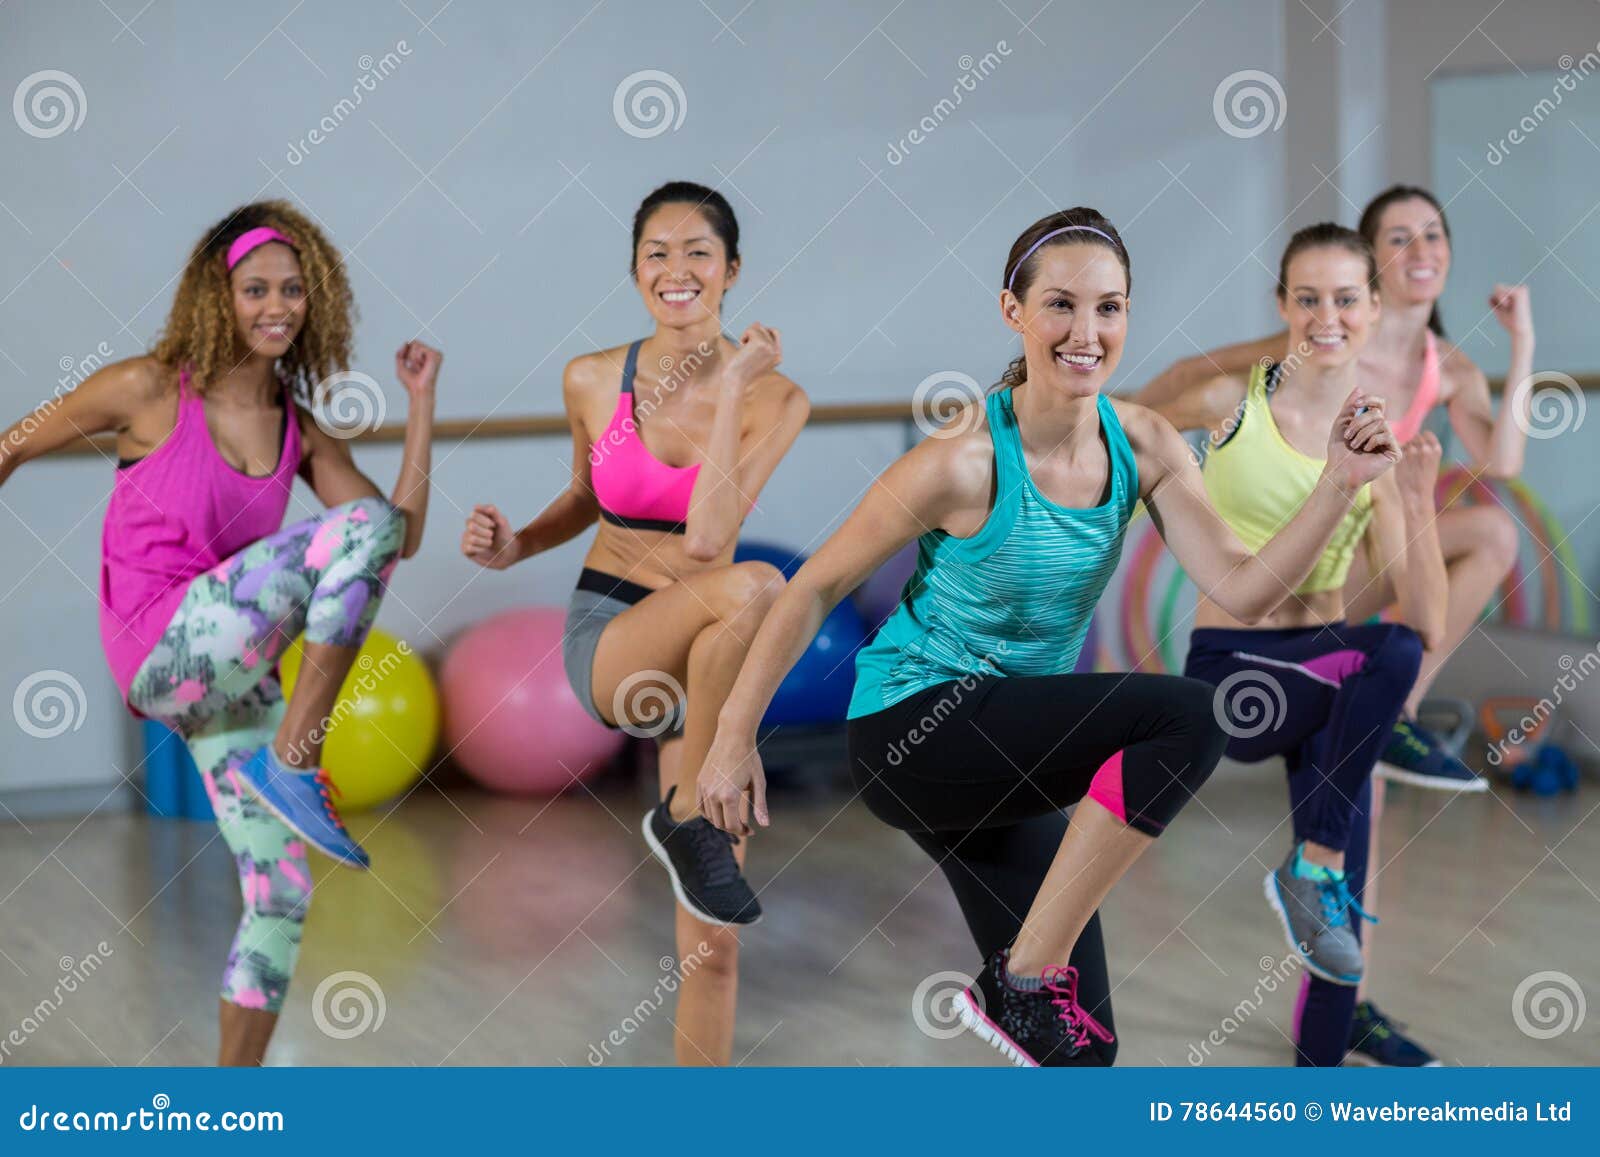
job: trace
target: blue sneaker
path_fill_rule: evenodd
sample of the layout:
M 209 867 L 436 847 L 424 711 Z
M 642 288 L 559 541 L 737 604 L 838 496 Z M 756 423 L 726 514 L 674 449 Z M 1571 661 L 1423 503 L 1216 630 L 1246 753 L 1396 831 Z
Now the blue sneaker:
M 1369 1001 L 1362 1001 L 1356 1006 L 1346 1064 L 1386 1067 L 1439 1067 L 1440 1063 L 1432 1054 L 1399 1031 L 1402 1026 L 1390 1020 Z
M 1397 721 L 1373 774 L 1382 779 L 1431 789 L 1468 793 L 1487 791 L 1488 780 L 1475 773 L 1457 757 L 1451 755 L 1439 739 L 1413 721 L 1402 718 Z
M 264 807 L 317 850 L 341 864 L 362 869 L 370 867 L 369 857 L 349 834 L 331 799 L 330 790 L 336 790 L 324 771 L 300 772 L 284 766 L 268 743 L 262 746 L 239 769 L 239 774 L 246 787 Z

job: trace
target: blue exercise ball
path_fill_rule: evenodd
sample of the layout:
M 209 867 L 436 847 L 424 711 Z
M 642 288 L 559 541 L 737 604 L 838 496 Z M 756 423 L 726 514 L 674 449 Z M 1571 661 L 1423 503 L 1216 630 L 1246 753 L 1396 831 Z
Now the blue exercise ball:
M 765 726 L 792 725 L 817 725 L 843 722 L 854 687 L 855 654 L 867 639 L 868 625 L 853 601 L 845 598 L 828 614 L 814 639 L 781 684 L 762 721 Z M 774 544 L 757 541 L 741 541 L 735 549 L 734 562 L 763 561 L 775 566 L 791 579 L 807 559 L 803 553 Z

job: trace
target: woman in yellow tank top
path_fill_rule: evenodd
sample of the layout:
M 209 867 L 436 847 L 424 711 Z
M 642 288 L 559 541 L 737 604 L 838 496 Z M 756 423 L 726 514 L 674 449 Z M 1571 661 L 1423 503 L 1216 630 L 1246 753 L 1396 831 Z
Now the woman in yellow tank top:
M 1358 498 L 1305 582 L 1285 588 L 1282 603 L 1255 628 L 1236 621 L 1201 592 L 1185 674 L 1217 684 L 1217 704 L 1233 757 L 1249 763 L 1279 755 L 1286 757 L 1296 847 L 1264 881 L 1267 897 L 1313 978 L 1299 1019 L 1298 1062 L 1338 1065 L 1346 1054 L 1363 962 L 1359 937 L 1372 769 L 1416 679 L 1424 648 L 1435 645 L 1444 628 L 1443 559 L 1430 513 L 1439 455 L 1438 441 L 1425 433 L 1408 444 L 1393 475 L 1382 476 Z M 1247 545 L 1271 534 L 1302 505 L 1323 468 L 1315 435 L 1359 385 L 1357 359 L 1379 316 L 1376 261 L 1369 243 L 1353 231 L 1326 223 L 1297 232 L 1282 257 L 1277 297 L 1289 331 L 1286 351 L 1269 364 L 1257 364 L 1247 375 L 1222 375 L 1184 400 L 1192 412 L 1197 394 L 1210 401 L 1201 418 L 1209 431 L 1204 483 L 1214 507 Z M 1358 551 L 1364 552 L 1371 573 L 1394 584 L 1405 624 L 1347 625 L 1344 586 Z
M 1503 403 L 1496 413 L 1486 375 L 1459 347 L 1447 340 L 1438 307 L 1452 264 L 1452 239 L 1445 210 L 1430 191 L 1416 186 L 1392 185 L 1364 207 L 1357 230 L 1372 245 L 1379 264 L 1383 314 L 1360 354 L 1363 387 L 1387 400 L 1393 430 L 1403 445 L 1413 439 L 1436 409 L 1446 410 L 1462 457 L 1476 475 L 1490 479 L 1516 477 L 1522 470 L 1529 425 L 1525 408 Z M 1457 502 L 1423 519 L 1435 523 L 1447 569 L 1445 633 L 1439 646 L 1429 648 L 1405 711 L 1388 739 L 1376 776 L 1436 790 L 1476 792 L 1488 786 L 1417 721 L 1417 711 L 1439 670 L 1473 628 L 1517 560 L 1518 524 L 1504 508 L 1493 504 L 1467 505 Z M 1204 391 L 1221 376 L 1245 375 L 1259 362 L 1281 358 L 1289 337 L 1281 331 L 1271 336 L 1219 347 L 1177 361 L 1148 382 L 1131 400 L 1163 411 L 1180 430 L 1194 429 L 1211 403 Z M 1525 382 L 1533 370 L 1535 336 L 1528 286 L 1497 283 L 1489 294 L 1480 326 L 1492 315 L 1504 329 L 1509 348 L 1506 382 Z M 1397 594 L 1382 576 L 1373 576 L 1358 553 L 1345 586 L 1349 618 L 1362 622 L 1392 605 Z

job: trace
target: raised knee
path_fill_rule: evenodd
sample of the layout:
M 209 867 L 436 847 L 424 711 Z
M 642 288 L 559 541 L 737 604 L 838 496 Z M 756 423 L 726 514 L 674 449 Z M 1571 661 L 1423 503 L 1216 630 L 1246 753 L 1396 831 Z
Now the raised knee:
M 1208 777 L 1225 750 L 1228 737 L 1223 725 L 1223 711 L 1217 700 L 1217 688 L 1205 681 L 1188 677 L 1176 677 L 1171 680 L 1171 704 L 1180 726 L 1196 755 L 1194 763 L 1201 781 Z
M 349 505 L 362 513 L 358 515 L 371 525 L 370 549 L 383 555 L 396 554 L 403 548 L 406 528 L 406 513 L 385 498 L 374 496 L 358 499 Z
M 730 618 L 747 616 L 764 617 L 783 590 L 786 581 L 781 571 L 769 562 L 747 561 L 734 564 L 730 569 L 731 575 L 726 593 Z
M 1480 547 L 1496 564 L 1502 577 L 1510 573 L 1517 559 L 1520 547 L 1520 531 L 1514 519 L 1502 506 L 1485 507 L 1483 532 L 1479 538 Z
M 1424 656 L 1425 648 L 1420 636 L 1409 626 L 1397 623 L 1388 625 L 1388 635 L 1370 657 L 1367 666 L 1368 671 L 1374 668 L 1385 674 L 1404 681 L 1408 686 L 1416 680 Z

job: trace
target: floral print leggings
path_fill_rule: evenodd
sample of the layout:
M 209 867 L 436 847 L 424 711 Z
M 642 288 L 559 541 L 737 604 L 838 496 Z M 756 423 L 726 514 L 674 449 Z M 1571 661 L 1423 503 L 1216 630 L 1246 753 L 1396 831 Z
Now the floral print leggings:
M 286 705 L 274 668 L 280 655 L 303 630 L 307 641 L 351 647 L 362 643 L 375 617 L 404 540 L 405 516 L 384 498 L 363 498 L 332 508 L 253 543 L 192 582 L 166 630 L 133 679 L 127 700 L 136 710 L 171 727 L 184 737 L 207 788 L 220 830 L 235 859 L 241 883 L 243 912 L 223 976 L 222 998 L 243 1007 L 280 1012 L 295 962 L 313 885 L 305 844 L 243 789 L 236 769 L 275 735 Z

